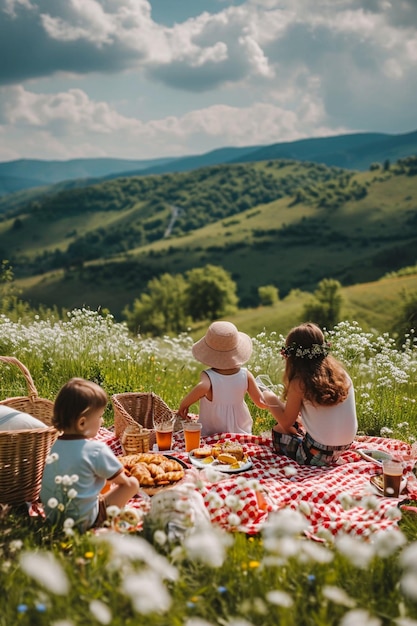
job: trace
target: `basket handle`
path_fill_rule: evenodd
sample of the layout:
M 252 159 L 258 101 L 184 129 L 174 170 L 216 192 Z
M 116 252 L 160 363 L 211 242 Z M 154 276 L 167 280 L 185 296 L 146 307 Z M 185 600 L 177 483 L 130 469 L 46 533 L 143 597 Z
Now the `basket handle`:
M 38 397 L 38 393 L 33 381 L 32 377 L 29 371 L 26 366 L 21 363 L 17 358 L 13 357 L 4 356 L 0 356 L 0 361 L 10 364 L 15 365 L 20 369 L 24 376 L 26 380 L 28 391 L 28 396 L 33 399 Z

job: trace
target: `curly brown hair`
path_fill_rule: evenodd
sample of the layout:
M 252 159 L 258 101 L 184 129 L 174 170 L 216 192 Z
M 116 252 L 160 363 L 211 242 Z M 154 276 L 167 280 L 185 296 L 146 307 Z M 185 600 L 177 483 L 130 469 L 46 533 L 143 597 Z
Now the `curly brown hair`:
M 317 325 L 310 322 L 306 322 L 290 330 L 286 340 L 286 346 L 299 346 L 301 352 L 311 350 L 311 358 L 300 358 L 295 351 L 286 356 L 286 365 L 284 375 L 284 398 L 286 400 L 289 383 L 295 379 L 299 380 L 306 400 L 319 405 L 334 405 L 343 401 L 347 398 L 350 385 L 350 381 L 342 364 L 325 351 L 319 354 L 315 353 L 314 347 L 326 345 L 323 332 Z
M 88 415 L 90 412 L 100 408 L 105 408 L 108 401 L 108 397 L 105 391 L 96 383 L 80 378 L 75 377 L 71 379 L 63 385 L 55 399 L 52 422 L 56 429 L 61 431 L 71 427 L 81 415 Z

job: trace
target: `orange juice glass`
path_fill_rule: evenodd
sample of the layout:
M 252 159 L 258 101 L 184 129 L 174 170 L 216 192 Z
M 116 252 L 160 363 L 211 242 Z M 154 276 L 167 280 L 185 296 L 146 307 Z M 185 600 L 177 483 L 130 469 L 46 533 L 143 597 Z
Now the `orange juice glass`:
M 158 448 L 158 450 L 162 451 L 171 450 L 172 446 L 173 424 L 159 424 L 155 429 L 156 437 L 156 441 Z
M 198 422 L 188 422 L 183 425 L 185 448 L 187 452 L 200 447 L 200 441 L 202 424 Z

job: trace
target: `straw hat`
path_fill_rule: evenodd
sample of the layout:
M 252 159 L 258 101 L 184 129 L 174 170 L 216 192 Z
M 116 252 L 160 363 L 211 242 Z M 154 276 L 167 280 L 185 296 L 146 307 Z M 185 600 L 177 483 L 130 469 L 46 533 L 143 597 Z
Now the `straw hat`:
M 240 366 L 249 360 L 252 352 L 252 341 L 250 337 L 244 333 L 238 331 L 235 325 L 230 322 L 224 321 L 216 321 L 210 325 L 205 336 L 203 337 L 192 346 L 192 353 L 195 358 L 202 363 L 218 369 L 230 369 Z

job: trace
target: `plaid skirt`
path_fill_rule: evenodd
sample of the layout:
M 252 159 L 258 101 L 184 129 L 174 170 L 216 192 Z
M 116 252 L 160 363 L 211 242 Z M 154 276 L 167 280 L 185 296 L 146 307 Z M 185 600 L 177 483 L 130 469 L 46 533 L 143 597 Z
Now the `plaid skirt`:
M 342 452 L 350 448 L 351 443 L 340 446 L 326 446 L 314 440 L 309 434 L 304 432 L 297 422 L 293 425 L 298 430 L 298 435 L 283 434 L 272 429 L 272 442 L 274 450 L 277 454 L 283 455 L 293 459 L 301 465 L 322 466 L 332 465 L 336 462 Z

